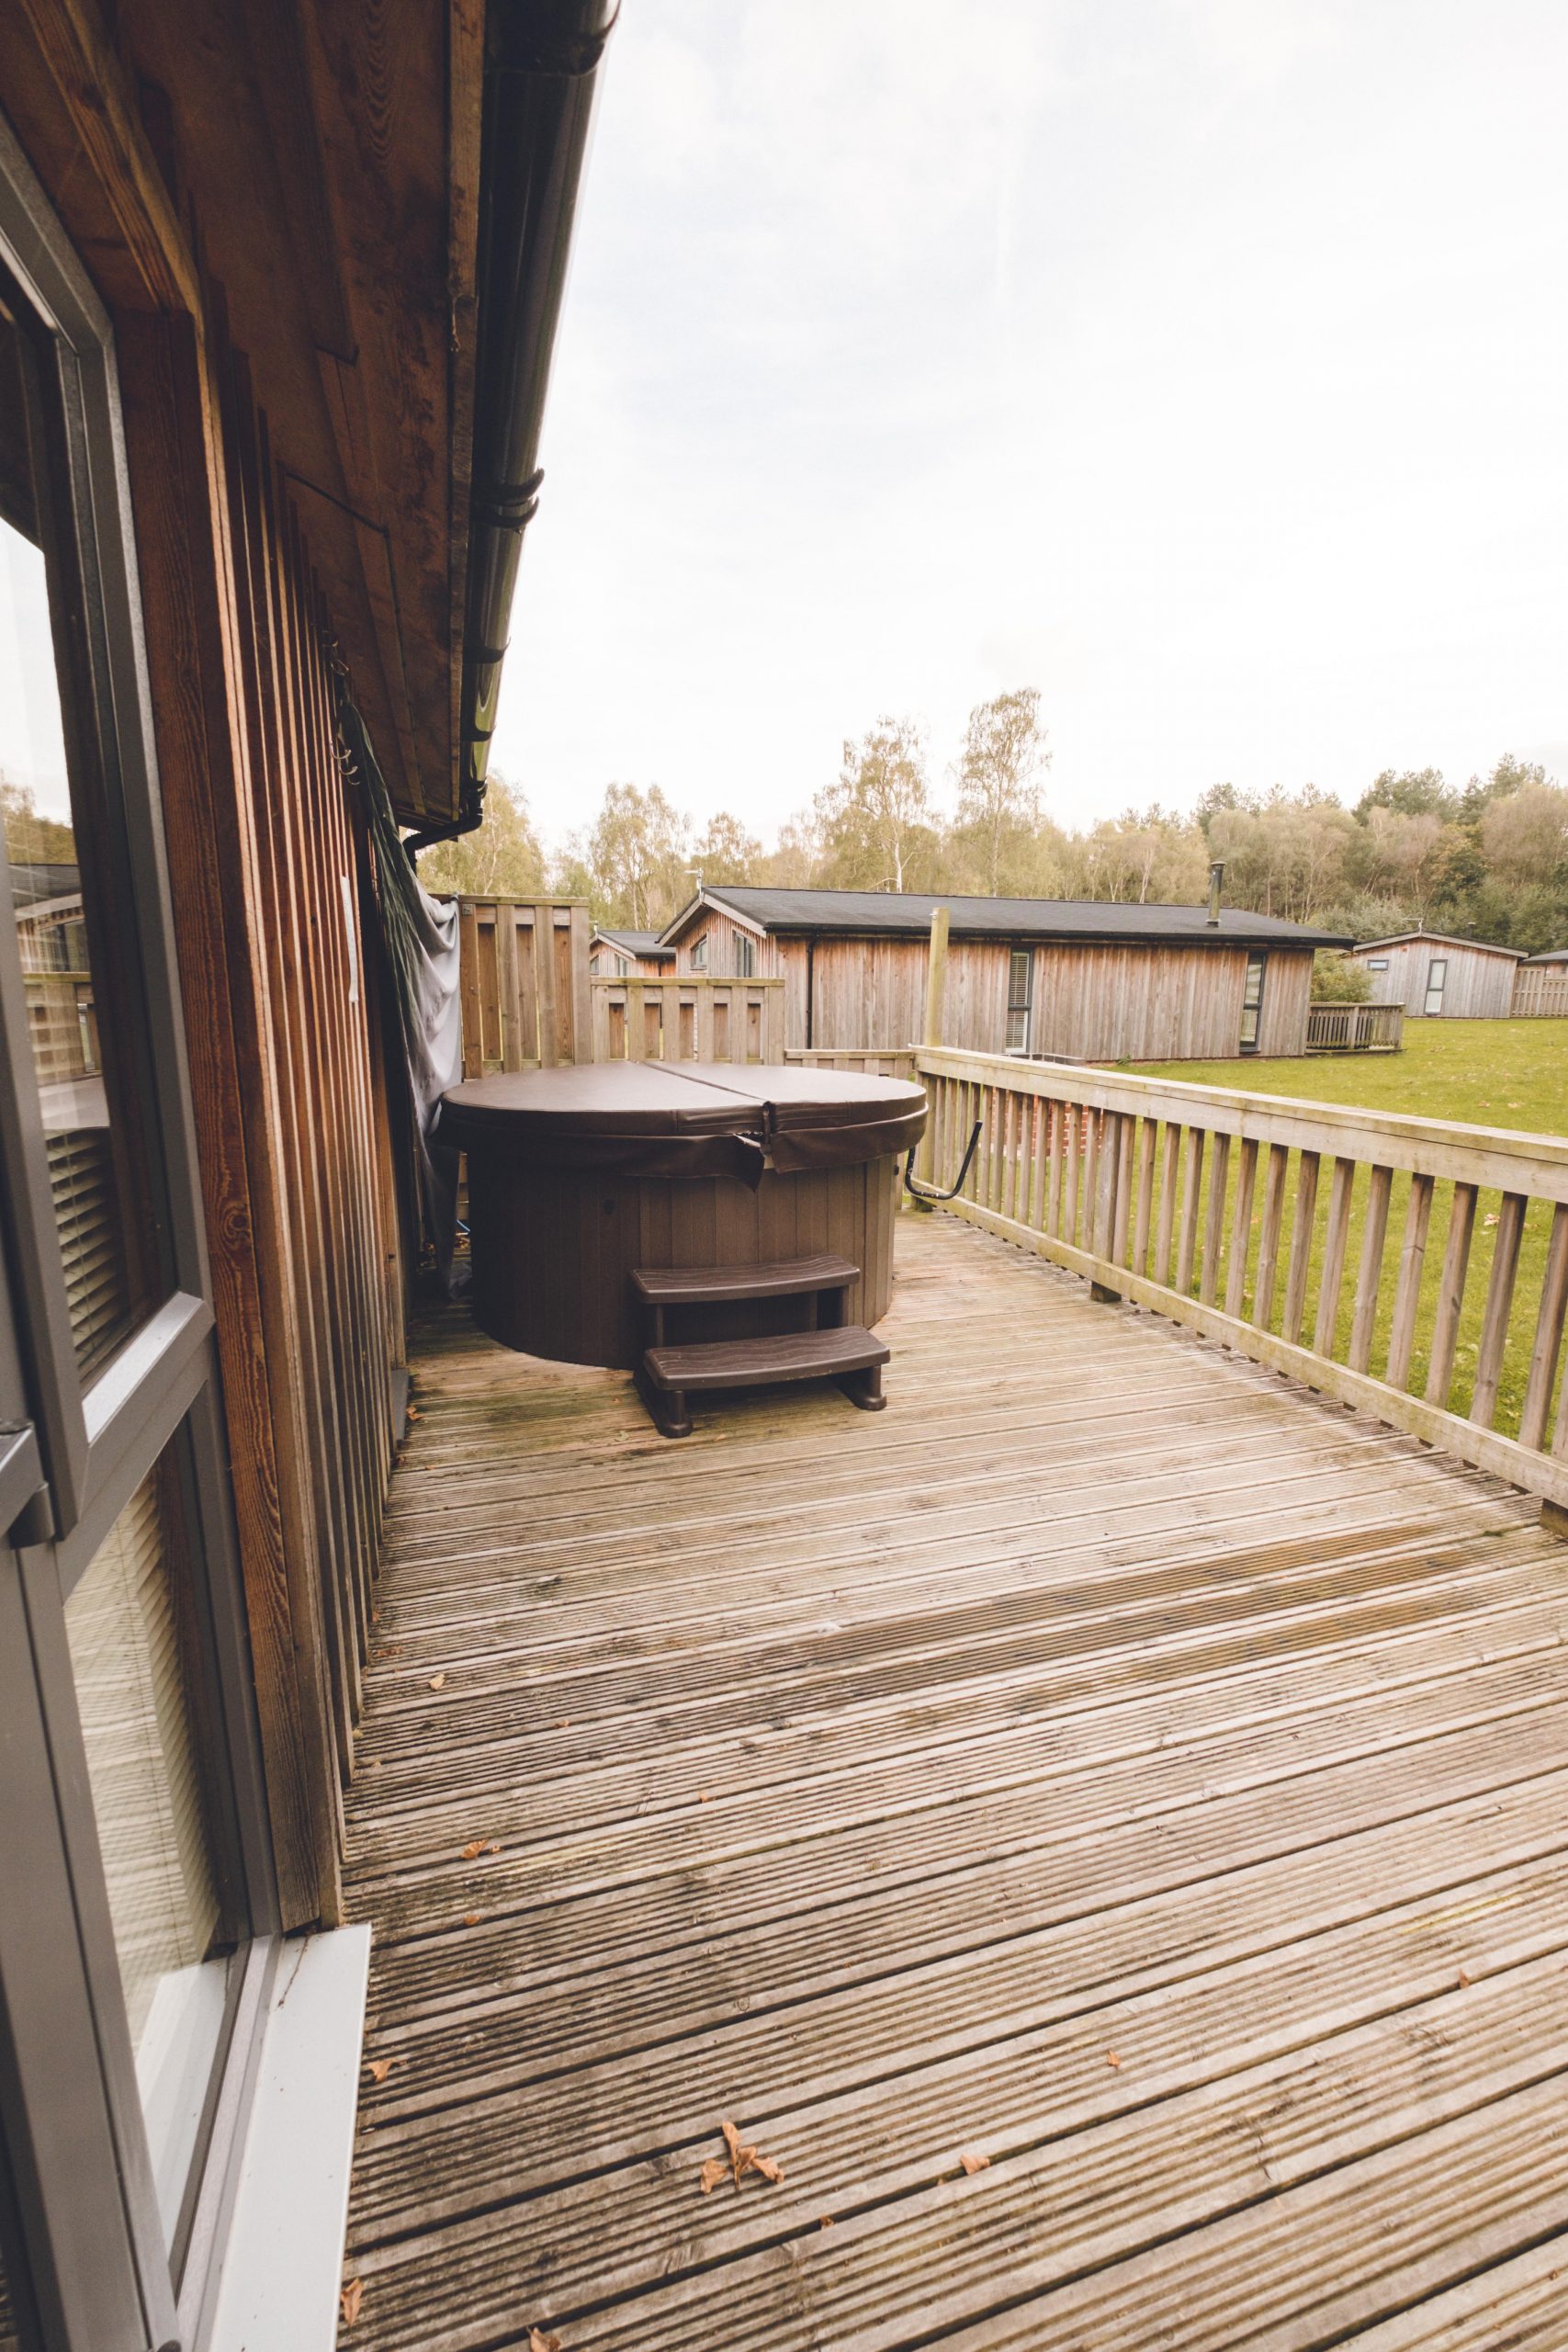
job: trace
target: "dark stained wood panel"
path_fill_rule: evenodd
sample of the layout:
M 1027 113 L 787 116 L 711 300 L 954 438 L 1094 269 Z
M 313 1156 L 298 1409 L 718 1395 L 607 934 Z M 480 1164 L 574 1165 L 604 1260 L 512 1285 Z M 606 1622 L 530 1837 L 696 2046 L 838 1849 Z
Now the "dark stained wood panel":
M 1567 1556 L 1507 1491 L 1146 1317 L 1091 1304 L 1082 1285 L 948 1218 L 901 1217 L 886 1416 L 801 1391 L 728 1400 L 677 1448 L 650 1436 L 627 1380 L 504 1356 L 452 1312 L 424 1328 L 416 1363 L 421 1414 L 393 1487 L 360 1781 L 350 1801 L 350 1908 L 377 1930 L 347 2270 L 363 2287 L 355 2340 L 384 2352 L 524 2346 L 535 2326 L 572 2346 L 967 2347 L 1261 2342 L 1295 2352 L 1380 2327 L 1367 2352 L 1420 2344 L 1552 2344 L 1534 2247 L 1568 2226 L 1568 2166 L 1552 2115 L 1568 2049 Z M 783 2169 L 701 2192 L 726 2117 Z

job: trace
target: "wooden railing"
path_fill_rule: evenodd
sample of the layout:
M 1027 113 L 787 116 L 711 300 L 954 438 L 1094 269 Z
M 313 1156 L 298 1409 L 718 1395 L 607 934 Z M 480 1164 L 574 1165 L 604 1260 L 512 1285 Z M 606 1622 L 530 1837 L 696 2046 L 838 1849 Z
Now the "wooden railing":
M 1520 965 L 1516 971 L 1510 1015 L 1516 1018 L 1568 1018 L 1568 965 Z
M 592 1059 L 645 1061 L 778 1062 L 784 1060 L 784 981 L 778 978 L 745 978 L 688 974 L 666 979 L 600 977 L 591 978 Z
M 786 1048 L 782 1057 L 786 1064 L 834 1069 L 908 1080 L 915 1076 L 915 1047 L 908 1046 L 900 1048 Z
M 1559 1383 L 1568 1293 L 1568 1138 L 1518 1134 L 1107 1072 L 1033 1065 L 925 1046 L 915 1058 L 931 1097 L 934 1180 L 952 1182 L 974 1120 L 984 1120 L 981 1147 L 955 1210 L 1089 1279 L 1096 1294 L 1148 1306 L 1540 1495 L 1561 1532 L 1568 1523 L 1568 1379 Z
M 1396 1004 L 1316 1002 L 1309 1007 L 1305 1045 L 1307 1052 L 1393 1051 L 1402 1047 L 1404 1008 Z
M 460 984 L 465 1079 L 575 1062 L 591 1058 L 588 981 L 589 910 L 582 900 L 520 900 L 459 896 Z

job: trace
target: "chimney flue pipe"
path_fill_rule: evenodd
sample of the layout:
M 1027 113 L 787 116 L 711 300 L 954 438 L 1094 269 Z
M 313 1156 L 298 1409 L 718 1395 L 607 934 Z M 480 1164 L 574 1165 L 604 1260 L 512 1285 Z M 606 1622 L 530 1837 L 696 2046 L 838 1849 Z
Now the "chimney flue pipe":
M 1222 887 L 1225 867 L 1224 860 L 1214 860 L 1211 865 L 1207 923 L 1213 927 L 1219 924 Z

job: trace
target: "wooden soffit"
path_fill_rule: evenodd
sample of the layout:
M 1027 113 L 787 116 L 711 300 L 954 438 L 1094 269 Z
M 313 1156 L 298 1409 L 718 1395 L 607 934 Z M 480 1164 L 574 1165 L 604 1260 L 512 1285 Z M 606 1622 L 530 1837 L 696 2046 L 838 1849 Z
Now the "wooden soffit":
M 244 352 L 275 458 L 292 495 L 399 817 L 410 824 L 448 821 L 457 809 L 457 722 L 468 486 L 483 17 L 481 0 L 120 0 L 111 28 L 90 0 L 17 0 L 18 34 L 0 56 L 0 102 L 111 310 L 187 311 Z

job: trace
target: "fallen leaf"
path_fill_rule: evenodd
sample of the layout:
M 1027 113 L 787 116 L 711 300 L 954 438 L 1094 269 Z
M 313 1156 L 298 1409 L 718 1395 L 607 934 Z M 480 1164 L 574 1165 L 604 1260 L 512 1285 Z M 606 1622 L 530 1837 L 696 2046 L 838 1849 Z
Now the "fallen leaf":
M 1108 2051 L 1106 2054 L 1106 2062 L 1111 2068 L 1120 2070 L 1123 2063 L 1120 2056 L 1113 2052 Z
M 571 1719 L 564 1719 L 556 1725 L 556 1729 L 563 1731 L 571 1727 Z
M 1499 1220 L 1497 1213 L 1490 1213 L 1483 1217 L 1483 1226 L 1488 1227 L 1495 1226 Z
M 834 2224 L 834 2217 L 830 2215 L 824 2215 L 819 2218 L 819 2227 L 824 2230 L 830 2229 Z
M 498 1853 L 502 1849 L 500 1841 L 491 1840 L 486 1849 L 490 1853 Z
M 1464 1968 L 1461 1967 L 1458 1973 L 1458 1981 L 1461 1988 L 1469 1988 L 1473 1981 Z
M 989 2167 L 991 2163 L 989 2156 L 982 2153 L 970 2152 L 961 2154 L 960 2161 L 964 2173 L 972 2177 Z
M 705 1804 L 712 1801 L 708 1792 L 699 1792 L 696 1800 L 699 1804 Z
M 405 1407 L 405 1417 L 410 1421 L 414 1421 L 423 1418 L 420 1408 L 411 1403 Z
M 762 2154 L 755 2145 L 745 2143 L 739 2129 L 728 2119 L 721 2119 L 721 2131 L 729 2153 L 731 2173 L 737 2190 L 747 2173 L 754 2169 L 773 2185 L 782 2184 L 784 2177 L 782 2166 L 773 2160 Z
M 340 2299 L 343 2323 L 346 2326 L 354 2326 L 360 2314 L 364 2295 L 363 2282 L 356 2277 L 342 2290 Z
M 446 1676 L 445 1672 L 440 1672 L 429 1679 L 428 1687 L 434 1690 L 437 1690 L 444 1687 L 446 1680 Z
M 537 2327 L 531 2327 L 529 2336 L 529 2352 L 561 2352 L 561 2343 L 559 2337 L 553 2334 L 548 2334 Z
M 473 1927 L 482 1923 L 483 1914 L 464 1914 L 462 1923 L 467 1927 Z
M 700 2192 L 707 2196 L 727 2176 L 730 2167 L 724 2159 L 715 2157 L 707 2160 L 703 2165 L 699 2178 Z
M 460 1858 L 470 1861 L 486 1850 L 485 1841 L 481 1839 L 475 1839 L 460 1850 Z
M 377 2084 L 383 2084 L 387 2080 L 394 2063 L 390 2058 L 368 2061 L 368 2069 Z

